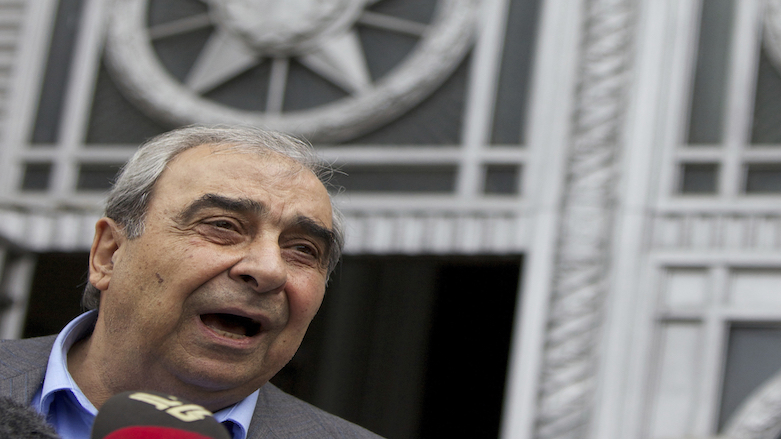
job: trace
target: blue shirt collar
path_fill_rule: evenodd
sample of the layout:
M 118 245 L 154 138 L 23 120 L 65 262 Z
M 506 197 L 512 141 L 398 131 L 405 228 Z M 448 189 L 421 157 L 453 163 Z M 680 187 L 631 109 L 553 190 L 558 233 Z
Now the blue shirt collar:
M 58 335 L 50 354 L 42 389 L 34 396 L 32 406 L 45 416 L 63 438 L 70 437 L 89 437 L 89 429 L 98 411 L 84 395 L 67 370 L 67 353 L 74 343 L 90 334 L 97 319 L 97 311 L 93 310 L 85 313 L 70 322 Z M 215 419 L 229 427 L 233 439 L 245 439 L 256 406 L 259 389 L 238 403 L 214 413 Z M 72 419 L 65 420 L 62 411 L 62 404 L 71 404 L 67 411 L 70 418 L 76 411 L 83 422 L 74 424 Z M 86 432 L 75 432 L 84 427 L 88 427 Z M 62 401 L 57 401 L 58 397 L 62 397 Z

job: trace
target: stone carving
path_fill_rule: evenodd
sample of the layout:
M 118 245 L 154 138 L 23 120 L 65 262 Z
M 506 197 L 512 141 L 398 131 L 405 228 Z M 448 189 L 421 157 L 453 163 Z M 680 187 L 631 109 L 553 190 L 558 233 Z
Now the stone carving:
M 750 395 L 730 418 L 724 430 L 725 437 L 736 439 L 777 439 L 781 433 L 781 372 L 778 372 Z
M 348 210 L 344 212 L 350 232 L 345 251 L 356 254 L 519 254 L 528 248 L 527 235 L 523 232 L 529 229 L 529 216 L 510 211 L 462 210 L 457 209 L 408 211 L 399 208 L 393 210 L 372 212 Z
M 534 436 L 538 438 L 587 438 L 594 402 L 596 370 L 603 306 L 608 287 L 612 226 L 621 138 L 632 52 L 633 2 L 629 0 L 589 0 L 582 3 L 585 7 L 581 39 L 579 76 L 562 203 L 549 316 L 546 330 L 541 382 L 538 398 L 538 411 Z
M 781 71 L 781 0 L 766 0 L 764 15 L 764 38 L 765 48 L 771 61 L 777 70 Z
M 175 124 L 208 123 L 248 124 L 293 133 L 317 142 L 336 142 L 354 137 L 391 120 L 413 107 L 439 86 L 459 64 L 471 45 L 478 2 L 474 0 L 439 0 L 432 23 L 423 24 L 369 11 L 364 8 L 378 0 L 300 0 L 296 1 L 240 0 L 208 1 L 210 12 L 149 28 L 146 23 L 148 2 L 153 0 L 122 0 L 114 2 L 106 49 L 107 64 L 126 96 L 148 114 Z M 419 41 L 413 52 L 383 77 L 373 80 L 370 76 L 355 27 L 356 23 L 419 37 Z M 203 94 L 261 62 L 272 63 L 265 112 L 240 110 L 205 98 Z M 292 58 L 348 93 L 347 97 L 321 106 L 295 111 L 283 111 L 288 67 Z M 174 78 L 160 63 L 151 40 L 213 25 L 215 29 L 183 83 Z
M 743 250 L 762 251 L 781 249 L 781 214 L 769 210 L 765 212 L 715 211 L 660 213 L 654 214 L 650 246 L 655 249 L 700 250 Z
M 0 204 L 0 240 L 11 246 L 34 252 L 49 252 L 53 251 L 70 252 L 82 252 L 89 251 L 94 232 L 94 223 L 102 216 L 99 210 L 90 211 L 81 207 L 70 209 L 60 207 L 50 208 L 32 208 L 21 205 Z
M 0 10 L 4 11 L 3 34 L 3 43 L 0 47 L 0 140 L 5 136 L 5 126 L 10 103 L 11 87 L 13 75 L 15 69 L 14 64 L 17 60 L 17 52 L 22 31 L 24 11 L 28 4 L 20 0 L 0 0 Z

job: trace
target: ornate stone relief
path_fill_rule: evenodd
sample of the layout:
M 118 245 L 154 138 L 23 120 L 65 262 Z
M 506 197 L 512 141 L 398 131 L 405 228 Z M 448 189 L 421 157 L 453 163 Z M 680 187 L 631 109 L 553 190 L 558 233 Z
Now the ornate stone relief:
M 175 124 L 206 123 L 248 124 L 305 136 L 311 141 L 334 142 L 351 138 L 388 122 L 413 107 L 438 87 L 452 72 L 464 57 L 471 45 L 478 0 L 439 0 L 432 23 L 423 24 L 369 11 L 367 7 L 382 0 L 269 1 L 265 0 L 208 0 L 209 12 L 149 28 L 147 21 L 149 0 L 122 0 L 114 2 L 106 49 L 107 64 L 128 98 L 149 114 Z M 355 26 L 359 24 L 418 37 L 418 44 L 408 56 L 387 74 L 375 80 L 371 77 Z M 204 94 L 264 61 L 272 66 L 264 112 L 238 109 L 207 99 Z M 321 106 L 294 111 L 283 111 L 288 70 L 293 58 L 320 76 L 347 92 L 347 97 Z M 153 39 L 180 34 L 214 25 L 215 30 L 201 51 L 184 82 L 176 80 L 161 63 L 152 45 Z
M 536 438 L 586 438 L 594 404 L 596 370 L 601 321 L 610 270 L 610 248 L 618 172 L 617 157 L 622 146 L 621 139 L 632 56 L 633 0 L 585 0 L 583 13 L 578 86 L 566 167 L 566 180 L 563 194 L 549 316 L 547 325 L 535 433 Z
M 750 395 L 730 419 L 724 430 L 726 437 L 734 439 L 777 439 L 781 433 L 781 371 L 768 380 Z

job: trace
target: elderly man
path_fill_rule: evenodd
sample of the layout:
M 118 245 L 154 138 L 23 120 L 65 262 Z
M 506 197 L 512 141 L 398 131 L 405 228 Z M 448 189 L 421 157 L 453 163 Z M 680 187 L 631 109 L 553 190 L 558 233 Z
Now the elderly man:
M 111 396 L 127 390 L 155 390 L 183 397 L 211 409 L 236 439 L 269 437 L 280 438 L 368 438 L 377 436 L 353 424 L 323 412 L 278 390 L 267 382 L 292 358 L 322 301 L 328 277 L 339 258 L 343 241 L 342 225 L 323 182 L 330 170 L 317 160 L 309 146 L 288 136 L 251 129 L 190 127 L 164 134 L 145 144 L 125 166 L 109 196 L 105 216 L 97 222 L 89 259 L 89 282 L 83 301 L 91 310 L 73 321 L 56 337 L 4 342 L 0 347 L 1 392 L 30 405 L 45 415 L 63 438 L 87 438 L 97 409 Z

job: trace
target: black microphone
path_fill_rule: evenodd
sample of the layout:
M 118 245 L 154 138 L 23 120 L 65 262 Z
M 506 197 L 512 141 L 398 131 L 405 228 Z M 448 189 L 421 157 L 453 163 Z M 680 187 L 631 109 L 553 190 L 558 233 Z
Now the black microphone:
M 0 438 L 29 439 L 60 439 L 52 426 L 48 424 L 43 416 L 32 408 L 28 406 L 18 403 L 9 398 L 0 398 Z
M 227 429 L 213 417 L 212 413 L 203 407 L 177 397 L 162 393 L 149 391 L 132 391 L 120 393 L 112 397 L 103 404 L 96 417 L 92 428 L 91 439 L 232 439 Z

